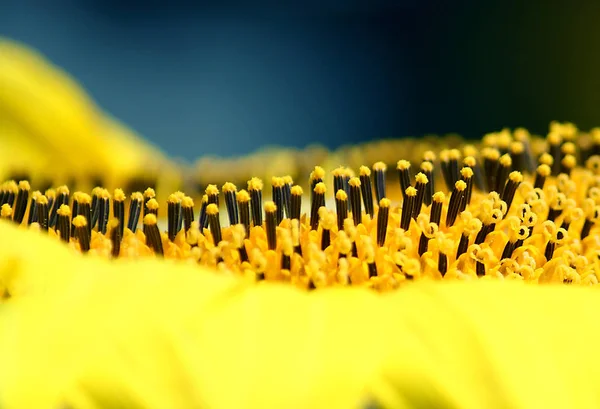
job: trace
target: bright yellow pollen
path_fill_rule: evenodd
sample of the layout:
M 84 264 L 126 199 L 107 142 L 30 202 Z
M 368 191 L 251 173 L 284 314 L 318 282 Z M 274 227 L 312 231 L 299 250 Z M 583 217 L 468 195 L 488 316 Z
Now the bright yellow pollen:
M 349 198 L 348 197 L 347 193 L 343 190 L 338 190 L 338 191 L 336 194 L 336 199 L 341 201 L 345 201 Z
M 148 188 L 144 191 L 143 195 L 144 197 L 149 198 L 153 198 L 157 195 L 156 194 L 153 188 Z
M 219 213 L 219 209 L 217 205 L 213 203 L 209 204 L 208 204 L 206 209 L 206 213 L 210 215 L 215 215 Z M 265 208 L 266 210 L 266 207 Z
M 84 216 L 80 215 L 78 216 L 76 216 L 73 220 L 73 225 L 80 228 L 88 225 L 87 220 Z
M 29 191 L 31 188 L 30 183 L 27 181 L 20 181 L 18 185 L 18 188 L 21 190 L 25 190 Z M 68 189 L 67 192 L 68 194 Z
M 245 203 L 250 201 L 250 197 L 249 193 L 245 190 L 241 189 L 237 194 L 236 197 L 239 202 Z
M 360 187 L 361 185 L 360 179 L 356 177 L 351 177 L 349 181 L 350 186 L 356 187 Z
M 154 225 L 157 223 L 157 219 L 155 215 L 151 213 L 147 214 L 146 214 L 143 219 L 143 223 L 146 225 Z
M 186 196 L 182 199 L 181 203 L 182 207 L 186 208 L 190 208 L 194 207 L 194 202 L 192 198 L 188 196 Z
M 71 211 L 68 205 L 64 205 L 64 204 L 60 206 L 61 207 L 57 210 L 57 214 L 61 216 L 71 216 Z
M 1 207 L 0 212 L 0 216 L 3 218 L 7 218 L 12 216 L 13 212 L 13 211 L 10 205 L 8 204 L 3 204 Z
M 222 190 L 224 193 L 229 192 L 234 192 L 238 189 L 236 187 L 233 183 L 227 182 L 222 186 Z
M 125 194 L 123 190 L 119 188 L 118 188 L 114 190 L 113 194 L 113 198 L 117 201 L 118 201 L 122 202 L 126 200 L 126 198 Z
M 149 200 L 148 201 L 146 205 L 148 209 L 152 210 L 156 210 L 159 208 L 159 204 L 157 200 L 153 198 Z
M 254 177 L 248 181 L 248 190 L 251 191 L 261 191 L 263 188 L 263 181 L 258 178 Z
M 98 224 L 93 226 L 90 244 L 91 253 L 110 254 L 110 244 L 121 244 L 118 258 L 132 258 L 155 254 L 146 244 L 147 225 L 157 224 L 164 247 L 164 257 L 212 267 L 221 273 L 283 282 L 303 288 L 343 285 L 364 286 L 379 291 L 400 288 L 413 280 L 496 279 L 516 279 L 528 282 L 552 281 L 562 277 L 570 283 L 596 284 L 600 275 L 600 229 L 600 156 L 593 156 L 596 140 L 600 145 L 600 129 L 590 134 L 587 148 L 580 146 L 581 133 L 571 140 L 566 137 L 571 127 L 556 127 L 544 140 L 523 130 L 504 130 L 485 136 L 484 141 L 462 146 L 445 142 L 440 146 L 456 148 L 431 151 L 432 145 L 412 145 L 405 159 L 398 160 L 385 153 L 380 158 L 362 157 L 360 150 L 352 152 L 352 160 L 332 170 L 326 179 L 323 167 L 314 167 L 308 179 L 297 169 L 286 170 L 301 182 L 294 185 L 292 178 L 267 175 L 246 179 L 248 175 L 229 174 L 228 180 L 248 180 L 248 190 L 238 190 L 233 183 L 225 182 L 220 193 L 216 184 L 207 184 L 204 194 L 190 197 L 179 191 L 160 198 L 153 189 L 126 194 L 121 188 L 109 191 L 99 186 L 92 190 L 94 197 L 113 201 L 125 209 L 125 226 L 135 226 L 132 231 L 125 228 L 122 236 L 113 234 L 116 221 L 111 218 L 109 233 L 103 234 Z M 7 181 L 0 185 L 0 197 L 15 205 L 3 204 L 2 213 L 4 220 L 20 212 L 15 195 L 36 187 L 35 183 Z M 386 175 L 386 197 L 378 201 L 361 180 L 376 178 L 394 161 L 399 171 Z M 180 203 L 183 210 L 180 215 L 145 215 L 143 230 L 139 224 L 139 211 L 145 199 L 148 210 L 159 210 L 159 203 Z M 43 205 L 70 191 L 67 186 L 62 186 L 45 196 L 34 190 L 28 203 Z M 223 224 L 221 242 L 217 243 L 205 224 L 207 216 L 218 216 Z M 318 231 L 309 199 L 300 201 L 305 192 L 325 197 L 325 206 L 318 209 Z M 260 195 L 264 187 L 262 180 L 269 180 L 274 188 L 285 188 L 281 208 L 271 201 L 271 188 Z M 351 189 L 353 202 L 349 203 L 349 193 L 343 189 L 328 192 L 331 176 L 346 179 Z M 34 223 L 38 215 L 27 208 L 21 228 L 47 229 Z M 509 170 L 508 183 L 499 191 L 489 191 L 489 184 Z M 73 210 L 73 224 L 82 226 L 98 219 L 98 208 L 92 210 L 90 222 Z M 87 192 L 75 192 L 71 198 L 78 205 L 91 204 L 92 198 Z M 274 231 L 265 231 L 275 214 L 282 219 L 275 228 L 277 245 L 270 251 Z M 192 223 L 194 200 L 201 200 L 203 206 L 198 221 Z M 299 219 L 290 220 L 290 196 L 293 205 L 302 204 Z M 212 203 L 215 197 L 233 194 L 237 201 L 233 210 L 228 199 Z M 68 205 L 59 205 L 58 216 L 69 217 L 72 212 Z M 553 160 L 561 160 L 561 175 L 552 175 Z M 336 156 L 320 163 L 331 165 L 345 156 Z M 56 236 L 58 229 L 49 222 L 47 234 Z M 416 175 L 410 171 L 411 161 L 419 164 Z M 266 215 L 269 223 L 254 225 Z M 498 173 L 487 176 L 489 165 Z M 129 212 L 138 219 L 128 224 Z M 438 157 L 447 168 L 440 172 Z M 534 173 L 528 172 L 532 163 L 537 167 Z M 469 203 L 452 200 L 464 197 Z M 544 151 L 552 145 L 552 155 Z M 525 163 L 528 169 L 515 169 Z M 360 163 L 374 163 L 370 168 Z M 361 215 L 355 214 L 358 203 Z M 153 241 L 157 229 L 152 228 Z M 343 209 L 343 216 L 335 212 Z

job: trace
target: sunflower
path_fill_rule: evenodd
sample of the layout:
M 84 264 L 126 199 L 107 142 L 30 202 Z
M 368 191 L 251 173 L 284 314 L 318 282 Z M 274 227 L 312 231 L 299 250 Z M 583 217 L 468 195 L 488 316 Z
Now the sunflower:
M 600 332 L 592 325 L 599 303 L 593 288 L 599 279 L 600 129 L 583 132 L 570 123 L 552 123 L 547 136 L 534 136 L 522 128 L 491 133 L 472 145 L 455 138 L 385 141 L 326 153 L 321 150 L 270 152 L 239 160 L 230 172 L 231 162 L 209 158 L 198 162 L 210 173 L 179 168 L 100 112 L 70 79 L 27 49 L 3 39 L 0 52 L 0 119 L 6 147 L 1 171 L 7 181 L 0 185 L 0 293 L 0 405 L 7 408 L 383 408 L 449 407 L 464 408 L 596 407 L 599 398 L 593 383 L 597 365 L 593 347 L 600 339 Z M 95 176 L 91 167 L 104 171 Z

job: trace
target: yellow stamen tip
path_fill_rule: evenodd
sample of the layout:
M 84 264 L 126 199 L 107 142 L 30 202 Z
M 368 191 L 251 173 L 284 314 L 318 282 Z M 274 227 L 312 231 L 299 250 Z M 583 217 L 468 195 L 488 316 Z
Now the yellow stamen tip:
M 427 184 L 429 181 L 427 177 L 424 173 L 418 173 L 415 177 L 415 181 L 418 183 L 423 184 Z
M 523 143 L 518 141 L 511 142 L 510 149 L 513 154 L 520 154 L 524 152 L 524 147 Z
M 460 172 L 462 177 L 469 179 L 469 178 L 473 177 L 473 170 L 469 167 L 464 167 L 466 168 L 462 168 Z
M 348 197 L 347 193 L 343 190 L 340 189 L 336 194 L 336 199 L 342 201 L 344 201 L 348 199 Z
M 465 181 L 461 180 L 460 180 L 455 183 L 455 188 L 459 191 L 463 191 L 466 189 L 467 185 Z
M 3 204 L 1 207 L 0 212 L 0 216 L 3 218 L 7 218 L 12 216 L 13 212 L 11 206 L 8 204 Z
M 512 159 L 510 155 L 509 154 L 505 154 L 501 156 L 499 160 L 500 164 L 505 167 L 509 167 L 512 166 Z
M 523 176 L 521 172 L 517 171 L 514 171 L 509 174 L 509 179 L 513 182 L 517 183 L 521 183 L 523 180 Z
M 176 204 L 181 202 L 181 200 L 179 197 L 179 195 L 173 193 L 168 196 L 167 201 L 172 204 Z
M 219 212 L 218 206 L 216 204 L 212 203 L 210 204 L 208 204 L 206 208 L 206 213 L 209 215 L 217 215 Z
M 119 188 L 118 188 L 114 190 L 113 195 L 115 201 L 117 201 L 122 202 L 126 200 L 126 198 L 125 194 L 123 190 Z
M 322 167 L 318 166 L 315 166 L 310 178 L 311 180 L 318 179 L 323 179 L 325 176 L 325 171 Z
M 474 156 L 466 156 L 463 161 L 464 165 L 469 166 L 467 167 L 472 167 L 476 166 L 476 160 Z
M 497 149 L 491 148 L 486 148 L 482 150 L 482 154 L 486 159 L 491 160 L 498 160 L 500 157 L 500 153 Z
M 552 166 L 554 162 L 554 160 L 552 156 L 546 152 L 542 154 L 539 159 L 540 164 L 544 164 L 548 166 Z
M 146 205 L 148 209 L 152 210 L 156 210 L 159 208 L 159 204 L 157 200 L 153 198 L 149 200 Z
M 73 224 L 74 226 L 79 228 L 87 226 L 87 220 L 84 216 L 80 215 L 77 215 L 73 220 Z
M 248 192 L 245 190 L 243 189 L 239 191 L 236 196 L 238 202 L 245 203 L 249 201 L 250 201 L 250 196 Z
M 291 194 L 297 196 L 302 196 L 303 194 L 303 189 L 298 185 L 294 185 L 296 186 L 292 186 L 291 190 Z
M 48 189 L 47 191 L 46 189 L 45 196 L 49 199 L 55 199 L 56 197 L 56 191 L 53 189 Z M 15 188 L 14 190 L 15 194 L 18 189 L 15 183 Z
M 205 192 L 206 194 L 210 196 L 213 195 L 218 195 L 219 193 L 219 191 L 216 185 L 212 184 L 209 184 L 206 189 Z
M 155 215 L 151 213 L 148 214 L 143 217 L 143 223 L 146 225 L 156 225 L 157 223 L 157 219 Z
M 570 169 L 575 167 L 576 165 L 576 160 L 575 156 L 568 154 L 563 159 L 561 163 L 566 167 Z
M 550 132 L 547 137 L 548 142 L 552 145 L 559 145 L 562 141 L 562 136 L 557 132 Z
M 37 203 L 41 205 L 47 205 L 48 203 L 48 198 L 44 195 L 40 195 L 37 199 Z
M 149 198 L 153 198 L 157 195 L 156 194 L 153 188 L 148 188 L 144 191 L 143 195 L 144 197 Z
M 81 192 L 79 192 L 78 199 L 79 203 L 84 204 L 91 204 L 92 198 L 88 194 Z
M 30 183 L 27 181 L 24 180 L 19 182 L 18 187 L 20 190 L 24 190 L 29 191 L 31 188 Z
M 285 183 L 284 184 L 283 178 L 279 177 L 272 177 L 272 186 L 277 188 L 282 187 L 283 187 Z
M 237 190 L 236 186 L 233 183 L 227 182 L 222 186 L 222 191 L 225 193 L 232 192 L 236 192 Z
M 265 212 L 270 213 L 274 213 L 277 209 L 277 208 L 276 204 L 272 201 L 266 201 L 264 205 Z
M 456 160 L 460 159 L 461 155 L 460 151 L 457 149 L 452 149 L 448 152 L 448 156 L 450 160 Z
M 400 170 L 405 170 L 410 168 L 410 162 L 406 160 L 399 160 L 397 163 L 397 169 Z
M 391 206 L 391 202 L 390 200 L 386 198 L 382 198 L 380 201 L 379 206 L 383 208 L 389 208 Z
M 69 206 L 64 204 L 62 205 L 61 205 L 57 212 L 58 215 L 63 216 L 71 216 L 71 211 Z
M 367 176 L 367 177 L 371 175 L 371 170 L 366 166 L 362 166 L 359 168 L 359 172 L 360 176 Z
M 427 172 L 433 172 L 433 165 L 432 163 L 428 161 L 425 161 L 421 163 L 421 170 Z
M 576 153 L 576 145 L 572 142 L 567 142 L 563 144 L 561 148 L 562 152 L 566 154 L 573 155 Z
M 5 189 L 10 192 L 15 193 L 17 193 L 18 189 L 18 184 L 13 180 L 6 182 L 6 184 Z
M 542 164 L 538 166 L 537 172 L 542 176 L 546 177 L 550 175 L 551 171 L 551 169 L 549 165 L 545 164 Z
M 263 188 L 263 183 L 261 179 L 254 177 L 248 181 L 248 190 L 257 191 L 261 191 Z
M 317 183 L 314 189 L 314 192 L 320 194 L 324 194 L 326 191 L 326 187 L 325 183 L 321 182 Z
M 374 171 L 386 171 L 387 169 L 387 167 L 385 163 L 380 161 L 381 162 L 376 162 L 372 167 Z
M 430 161 L 433 162 L 436 160 L 436 156 L 434 152 L 430 150 L 426 151 L 425 151 L 423 155 L 423 159 L 426 161 Z

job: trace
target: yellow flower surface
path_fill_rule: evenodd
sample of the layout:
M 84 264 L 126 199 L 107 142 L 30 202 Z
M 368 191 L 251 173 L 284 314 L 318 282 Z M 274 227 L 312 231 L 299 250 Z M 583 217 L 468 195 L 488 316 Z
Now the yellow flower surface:
M 114 263 L 97 256 L 81 256 L 39 232 L 21 230 L 5 222 L 0 224 L 0 237 L 11 237 L 0 250 L 2 280 L 23 283 L 22 293 L 6 301 L 0 310 L 0 399 L 4 408 L 59 407 L 88 408 L 283 408 L 361 408 L 370 403 L 389 408 L 446 407 L 474 408 L 597 407 L 599 397 L 594 381 L 598 363 L 592 347 L 600 341 L 600 332 L 593 324 L 600 301 L 593 289 L 556 286 L 529 286 L 516 282 L 417 282 L 401 290 L 382 295 L 364 288 L 334 288 L 305 293 L 287 285 L 264 282 L 260 286 L 198 266 L 151 259 Z

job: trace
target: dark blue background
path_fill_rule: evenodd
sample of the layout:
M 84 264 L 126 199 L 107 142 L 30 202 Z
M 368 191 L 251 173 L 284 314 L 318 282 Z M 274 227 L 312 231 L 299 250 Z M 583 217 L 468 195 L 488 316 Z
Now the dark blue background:
M 173 155 L 193 159 L 204 154 L 231 155 L 246 153 L 266 145 L 304 146 L 317 142 L 331 147 L 374 138 L 456 132 L 472 138 L 505 126 L 525 126 L 542 133 L 551 119 L 571 120 L 584 127 L 600 125 L 599 106 L 600 30 L 597 23 L 600 9 L 593 1 L 565 7 L 559 3 L 407 0 L 385 1 L 223 2 L 164 1 L 0 0 L 0 33 L 35 46 L 81 81 L 101 106 Z

